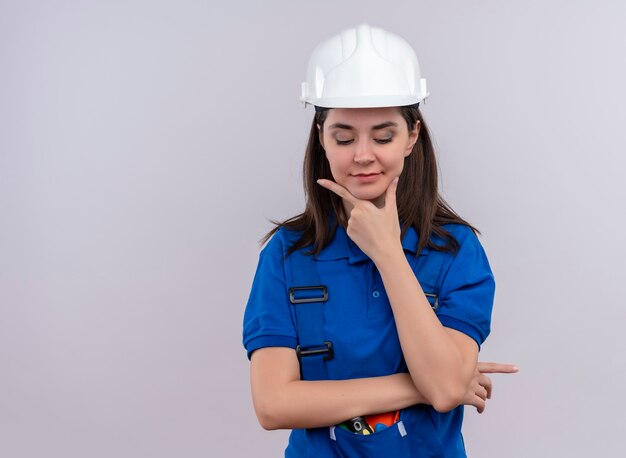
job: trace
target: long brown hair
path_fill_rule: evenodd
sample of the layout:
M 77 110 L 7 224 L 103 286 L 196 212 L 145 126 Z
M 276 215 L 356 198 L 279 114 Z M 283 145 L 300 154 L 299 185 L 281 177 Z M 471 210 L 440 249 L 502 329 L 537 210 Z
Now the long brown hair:
M 425 246 L 440 251 L 457 252 L 459 245 L 455 238 L 441 226 L 451 223 L 467 225 L 477 235 L 479 231 L 459 216 L 445 201 L 438 192 L 438 172 L 434 150 L 429 132 L 417 105 L 399 107 L 410 132 L 415 126 L 416 122 L 420 121 L 419 135 L 411 153 L 405 159 L 404 167 L 399 179 L 397 191 L 397 202 L 398 212 L 403 236 L 410 226 L 415 229 L 419 237 L 418 254 Z M 317 124 L 322 129 L 329 110 L 316 111 L 311 128 L 303 165 L 303 178 L 306 203 L 304 212 L 282 222 L 273 221 L 276 226 L 261 239 L 263 244 L 280 228 L 302 232 L 301 237 L 289 248 L 289 253 L 311 245 L 310 254 L 319 254 L 322 249 L 330 243 L 339 224 L 346 226 L 347 222 L 341 198 L 315 182 L 320 178 L 333 179 L 325 152 L 320 142 Z M 433 234 L 443 240 L 444 244 L 436 244 L 430 239 Z

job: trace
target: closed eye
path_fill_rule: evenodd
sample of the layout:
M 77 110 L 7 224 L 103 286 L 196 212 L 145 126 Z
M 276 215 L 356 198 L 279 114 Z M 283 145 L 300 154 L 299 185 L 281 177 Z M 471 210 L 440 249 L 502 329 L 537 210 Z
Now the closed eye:
M 393 140 L 393 136 L 390 137 L 381 139 L 374 139 L 375 142 L 379 144 L 385 144 L 389 143 Z M 344 140 L 336 139 L 335 138 L 337 145 L 348 145 L 352 143 L 353 143 L 354 139 Z

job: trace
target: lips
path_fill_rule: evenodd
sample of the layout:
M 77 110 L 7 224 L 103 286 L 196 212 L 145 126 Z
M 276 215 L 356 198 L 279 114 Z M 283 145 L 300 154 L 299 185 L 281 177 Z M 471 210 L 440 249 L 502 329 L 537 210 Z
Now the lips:
M 380 172 L 376 173 L 365 173 L 353 174 L 352 176 L 360 182 L 370 182 L 375 181 L 378 177 L 382 175 L 382 174 L 383 173 Z

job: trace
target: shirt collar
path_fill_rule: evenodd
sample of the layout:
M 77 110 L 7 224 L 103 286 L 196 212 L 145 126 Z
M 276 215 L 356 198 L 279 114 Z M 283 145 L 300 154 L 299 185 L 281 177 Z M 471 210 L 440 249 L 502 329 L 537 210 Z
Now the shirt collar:
M 345 228 L 338 226 L 336 230 L 335 235 L 329 244 L 321 250 L 319 254 L 314 257 L 321 261 L 329 261 L 341 259 L 348 259 L 351 264 L 367 260 L 369 259 L 365 253 L 348 237 Z M 416 254 L 419 241 L 419 236 L 413 227 L 409 227 L 402 239 L 402 246 L 405 252 L 409 252 Z M 427 253 L 430 247 L 426 246 L 421 251 L 420 256 Z

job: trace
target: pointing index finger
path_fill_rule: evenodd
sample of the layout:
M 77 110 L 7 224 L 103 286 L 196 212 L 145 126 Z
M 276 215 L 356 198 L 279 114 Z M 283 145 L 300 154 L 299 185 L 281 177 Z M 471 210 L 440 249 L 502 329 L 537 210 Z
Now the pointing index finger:
M 360 201 L 356 197 L 351 194 L 346 188 L 335 182 L 331 180 L 325 179 L 318 179 L 317 182 L 318 184 L 332 192 L 351 203 L 351 204 L 355 205 Z
M 515 373 L 519 371 L 518 367 L 514 365 L 491 362 L 478 362 L 477 367 L 478 371 L 482 373 Z

